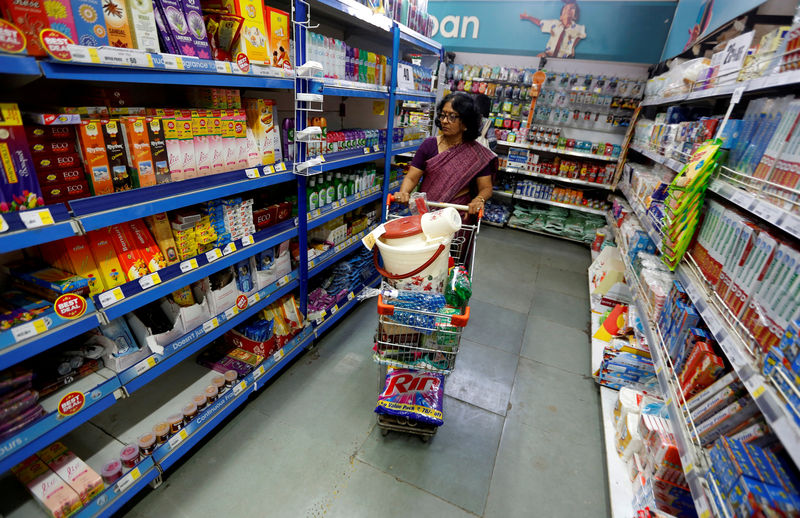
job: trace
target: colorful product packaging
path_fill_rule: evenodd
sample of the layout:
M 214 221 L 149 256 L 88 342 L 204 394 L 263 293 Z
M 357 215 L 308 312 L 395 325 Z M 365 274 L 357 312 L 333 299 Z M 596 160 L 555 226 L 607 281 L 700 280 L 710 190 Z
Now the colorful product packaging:
M 46 55 L 46 52 L 42 46 L 39 37 L 41 31 L 50 27 L 48 16 L 44 4 L 44 0 L 2 0 L 0 3 L 0 11 L 5 19 L 10 21 L 18 27 L 24 34 L 27 41 L 27 54 L 34 56 L 41 57 Z
M 76 32 L 76 37 L 74 41 L 79 45 L 96 47 L 108 45 L 108 36 L 103 11 L 102 0 L 71 0 L 71 5 Z
M 110 46 L 121 48 L 136 48 L 136 46 L 131 25 L 131 21 L 128 15 L 129 9 L 126 2 L 133 0 L 104 0 L 103 9 L 108 36 L 108 42 Z
M 103 279 L 103 282 L 107 289 L 111 289 L 126 282 L 125 276 L 117 256 L 116 251 L 110 239 L 109 231 L 105 229 L 87 232 L 87 237 L 93 257 Z
M 172 180 L 178 181 L 186 179 L 183 167 L 183 161 L 181 151 L 181 142 L 179 138 L 178 122 L 174 112 L 168 111 L 160 118 L 164 134 L 165 147 L 168 159 L 168 164 Z
M 148 270 L 147 264 L 140 255 L 135 242 L 127 225 L 122 224 L 109 227 L 109 234 L 110 240 L 115 250 L 122 269 L 125 274 L 127 281 L 135 280 L 147 274 Z
M 23 126 L 20 110 L 16 104 L 0 104 L 0 112 L 2 119 L 0 126 L 0 212 L 11 212 L 35 208 L 44 205 L 44 201 L 37 176 L 32 166 L 33 162 Z
M 132 39 L 137 49 L 149 52 L 160 52 L 160 48 L 158 38 L 158 32 L 155 21 L 152 0 L 126 0 L 127 15 L 132 33 Z
M 156 117 L 146 117 L 145 120 L 150 146 L 150 151 L 153 163 L 157 184 L 167 183 L 171 181 L 170 170 L 162 120 Z
M 102 129 L 114 192 L 118 192 L 132 189 L 132 184 L 131 179 L 128 173 L 128 156 L 124 142 L 122 130 L 119 119 L 111 119 L 102 123 Z
M 65 518 L 77 512 L 82 506 L 81 500 L 78 494 L 55 473 L 49 469 L 45 463 L 35 455 L 34 455 L 11 469 L 15 476 L 28 490 L 40 506 L 53 518 Z
M 251 63 L 264 64 L 270 64 L 270 52 L 267 27 L 265 22 L 264 3 L 258 0 L 223 0 L 223 6 L 228 12 L 236 14 L 244 19 L 238 41 L 232 50 L 232 57 L 242 52 L 246 55 Z
M 194 110 L 191 114 L 193 145 L 197 174 L 199 176 L 205 176 L 212 173 L 212 157 L 209 121 L 206 110 Z
M 77 42 L 77 31 L 71 7 L 69 0 L 45 0 L 44 4 L 50 26 L 50 28 L 58 31 L 67 36 L 73 41 Z
M 37 456 L 78 494 L 82 503 L 87 506 L 104 488 L 102 478 L 83 461 L 61 443 L 57 441 L 45 449 L 38 452 Z
M 96 295 L 114 286 L 105 286 L 102 276 L 92 254 L 89 243 L 85 236 L 72 236 L 63 240 L 63 244 L 69 263 L 71 267 L 67 269 L 75 274 L 87 279 L 91 295 Z
M 121 120 L 122 135 L 127 151 L 128 164 L 132 174 L 132 182 L 134 187 L 146 187 L 156 185 L 156 175 L 150 147 L 150 138 L 147 127 L 147 120 L 143 117 L 126 117 Z
M 112 181 L 108 157 L 102 129 L 102 122 L 98 120 L 84 120 L 79 127 L 79 137 L 86 175 L 93 195 L 109 194 L 114 192 L 114 185 Z
M 271 51 L 271 64 L 276 67 L 283 68 L 291 68 L 290 35 L 290 18 L 288 13 L 271 7 L 266 7 L 266 12 L 267 26 L 269 34 L 269 48 Z
M 280 141 L 279 133 L 275 123 L 275 101 L 266 99 L 256 99 L 248 98 L 246 101 L 246 112 L 248 128 L 252 130 L 261 154 L 261 165 L 269 165 L 281 160 Z
M 130 234 L 133 240 L 133 245 L 151 273 L 166 267 L 167 263 L 157 244 L 153 238 L 143 220 L 133 220 L 126 223 L 130 230 Z
M 444 378 L 442 374 L 406 369 L 396 369 L 389 367 L 383 392 L 379 396 L 375 412 L 381 414 L 408 418 L 412 420 L 436 426 L 443 425 L 443 414 L 442 409 L 444 386 Z
M 182 0 L 182 6 L 187 24 L 188 31 L 194 51 L 194 55 L 201 59 L 211 59 L 211 49 L 208 40 L 205 23 L 199 0 Z
M 180 110 L 176 115 L 176 122 L 178 138 L 180 145 L 180 154 L 181 168 L 185 179 L 194 178 L 198 176 L 194 143 L 191 111 L 187 110 Z
M 157 243 L 168 265 L 178 262 L 179 258 L 169 221 L 165 212 L 145 217 L 146 223 Z

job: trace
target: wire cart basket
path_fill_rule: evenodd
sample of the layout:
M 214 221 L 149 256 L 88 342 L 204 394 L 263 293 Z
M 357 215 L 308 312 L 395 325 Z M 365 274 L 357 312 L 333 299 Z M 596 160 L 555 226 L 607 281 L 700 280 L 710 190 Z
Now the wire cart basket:
M 447 375 L 454 370 L 463 330 L 469 321 L 470 309 L 468 305 L 460 308 L 445 307 L 443 294 L 422 292 L 418 294 L 419 304 L 415 304 L 415 294 L 406 292 L 402 299 L 398 297 L 400 293 L 382 268 L 377 268 L 385 276 L 378 297 L 378 323 L 373 358 L 379 366 L 378 384 L 379 392 L 383 391 L 388 368 L 403 368 L 437 373 Z M 463 266 L 472 278 L 477 237 L 480 227 L 480 216 L 475 224 L 463 224 L 450 242 L 449 251 L 449 266 Z M 378 414 L 378 425 L 384 435 L 393 430 L 418 435 L 424 441 L 433 436 L 438 427 L 407 418 Z M 452 207 L 466 213 L 468 206 L 428 202 L 428 206 L 436 208 Z M 441 308 L 431 312 L 424 302 L 441 297 Z M 389 216 L 392 220 L 398 216 Z M 390 195 L 388 202 L 393 201 Z

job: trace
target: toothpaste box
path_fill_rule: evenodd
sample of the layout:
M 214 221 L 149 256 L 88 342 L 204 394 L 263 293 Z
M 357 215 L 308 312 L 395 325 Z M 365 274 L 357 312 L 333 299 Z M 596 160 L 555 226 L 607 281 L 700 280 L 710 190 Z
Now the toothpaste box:
M 41 460 L 34 455 L 11 469 L 15 476 L 27 489 L 41 507 L 53 518 L 66 518 L 72 515 L 80 509 L 82 505 L 79 495 Z
M 71 6 L 74 17 L 76 36 L 74 40 L 78 45 L 96 47 L 108 45 L 108 34 L 101 0 L 71 0 Z
M 0 212 L 14 212 L 43 206 L 44 202 L 23 126 L 21 112 L 16 104 L 8 103 L 0 103 L 0 114 L 2 118 L 0 122 Z
M 67 449 L 61 442 L 56 442 L 37 453 L 40 459 L 78 494 L 82 503 L 87 506 L 103 489 L 104 485 L 101 477 L 72 452 Z
M 106 147 L 103 135 L 102 122 L 98 120 L 84 120 L 79 127 L 79 138 L 86 174 L 92 194 L 97 195 L 113 193 L 114 189 Z

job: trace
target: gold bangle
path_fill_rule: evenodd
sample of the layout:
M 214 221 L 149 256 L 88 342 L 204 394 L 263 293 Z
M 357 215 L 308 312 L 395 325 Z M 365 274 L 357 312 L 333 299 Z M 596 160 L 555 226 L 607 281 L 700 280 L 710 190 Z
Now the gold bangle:
M 476 199 L 479 199 L 481 203 L 485 204 L 485 199 L 481 196 L 476 196 Z

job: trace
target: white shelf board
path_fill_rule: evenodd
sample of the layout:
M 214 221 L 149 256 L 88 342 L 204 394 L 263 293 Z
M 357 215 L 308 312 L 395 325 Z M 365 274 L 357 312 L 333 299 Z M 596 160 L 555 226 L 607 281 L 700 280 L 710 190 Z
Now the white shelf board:
M 618 395 L 618 391 L 601 386 L 600 390 L 606 460 L 608 474 L 609 494 L 612 518 L 629 518 L 634 516 L 633 504 L 633 487 L 628 475 L 628 467 L 616 450 L 615 443 L 615 424 L 613 412 Z

